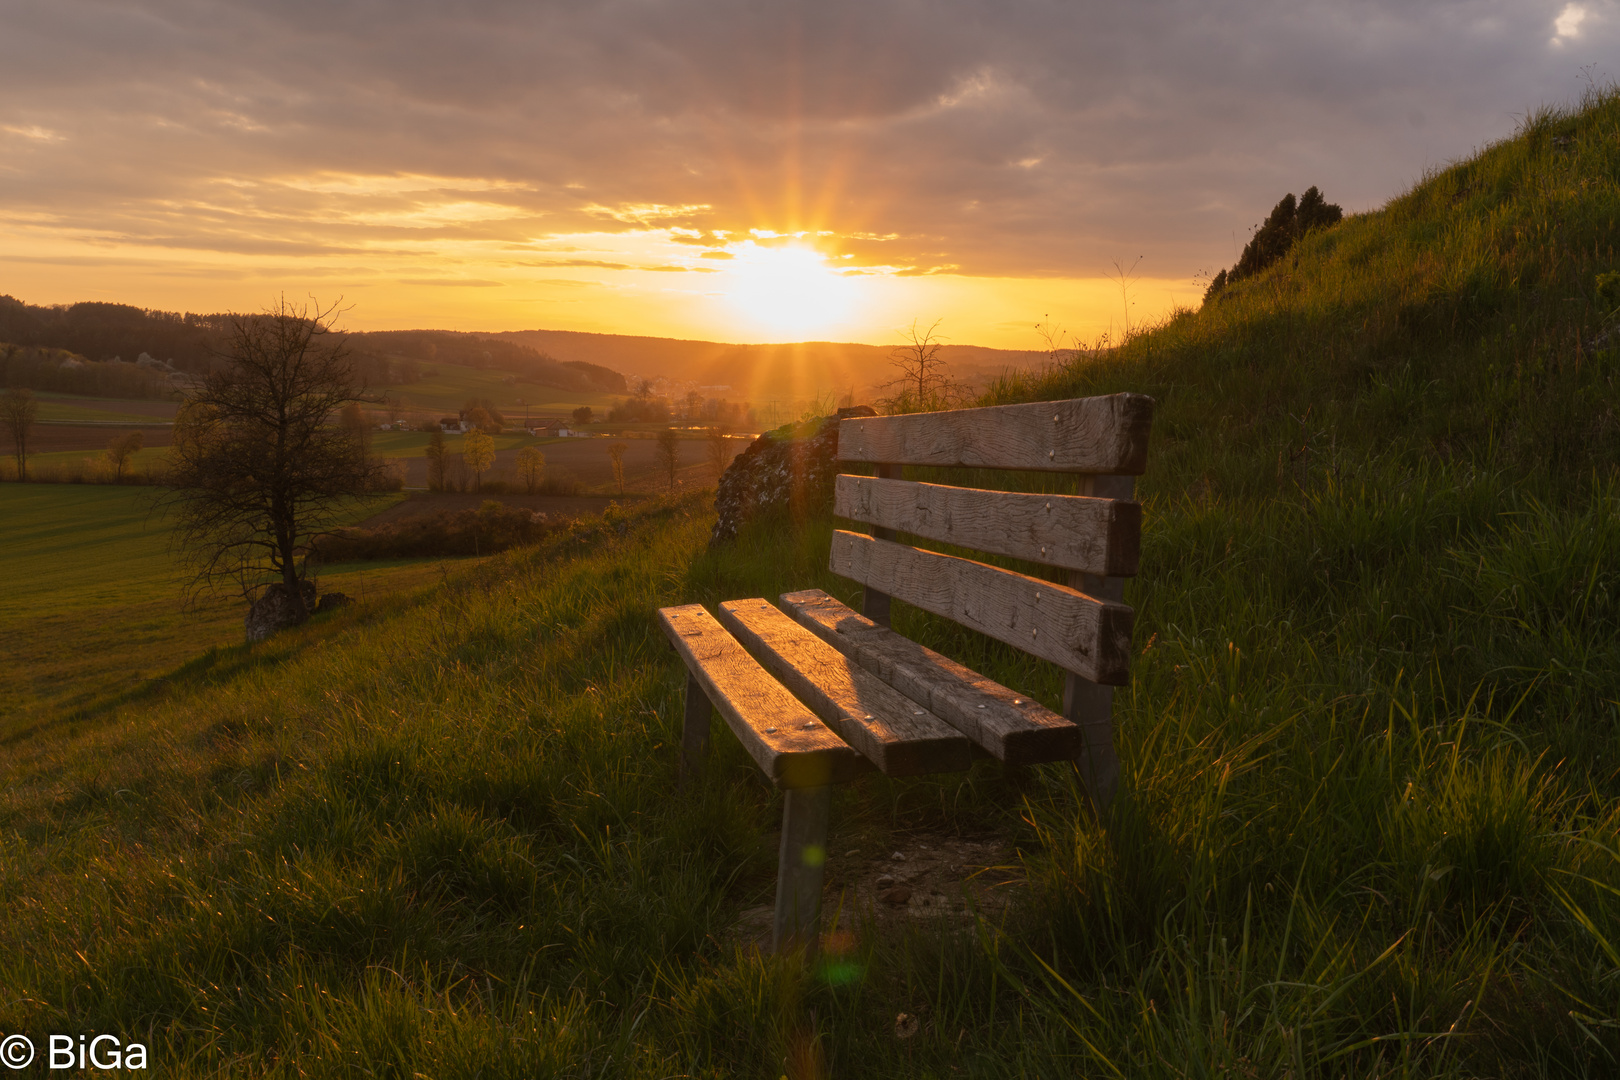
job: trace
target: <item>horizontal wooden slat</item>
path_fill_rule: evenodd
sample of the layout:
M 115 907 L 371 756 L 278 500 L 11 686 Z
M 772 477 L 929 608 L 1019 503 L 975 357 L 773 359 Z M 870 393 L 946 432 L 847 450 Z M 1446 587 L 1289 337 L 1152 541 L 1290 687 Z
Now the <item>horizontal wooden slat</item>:
M 736 736 L 765 774 L 782 788 L 813 787 L 847 780 L 872 766 L 771 677 L 700 604 L 659 609 L 659 618 L 670 641 Z
M 1116 685 L 1127 682 L 1134 612 L 1126 605 L 1098 600 L 1071 588 L 966 559 L 957 558 L 838 529 L 832 537 L 830 567 L 834 573 L 877 588 L 902 601 L 953 620 L 1100 683 Z
M 977 467 L 1020 470 L 1139 475 L 1145 471 L 1154 400 L 1146 395 L 1122 393 L 1109 396 L 881 417 L 852 417 L 840 422 L 838 460 L 909 465 Z
M 846 741 L 860 751 L 888 776 L 901 776 L 967 769 L 972 763 L 972 745 L 966 736 L 858 665 L 765 600 L 753 599 L 721 603 L 718 612 L 719 621 L 780 681 Z
M 1142 509 L 1139 503 L 1097 498 L 1005 492 L 839 474 L 836 480 L 834 514 L 845 518 L 983 551 L 1103 576 L 1133 576 L 1138 570 Z
M 819 589 L 782 594 L 783 608 L 802 625 L 865 669 L 957 728 L 984 749 L 1009 764 L 1031 764 L 1073 758 L 1082 751 L 1082 729 L 1038 703 L 860 615 Z

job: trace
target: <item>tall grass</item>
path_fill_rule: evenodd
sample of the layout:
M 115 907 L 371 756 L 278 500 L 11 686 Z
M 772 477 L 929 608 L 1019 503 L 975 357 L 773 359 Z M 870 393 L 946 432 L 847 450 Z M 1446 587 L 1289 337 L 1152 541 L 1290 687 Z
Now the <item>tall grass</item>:
M 777 798 L 717 722 L 714 760 L 697 789 L 677 795 L 673 769 L 683 673 L 654 627 L 657 606 L 818 587 L 855 599 L 825 568 L 830 520 L 759 522 L 715 552 L 702 496 L 644 504 L 256 646 L 222 651 L 175 670 L 157 698 L 0 747 L 0 1031 L 124 1032 L 152 1042 L 154 1066 L 177 1075 L 603 1076 L 1590 1077 L 1613 1075 L 1620 1057 L 1620 682 L 1614 355 L 1588 347 L 1610 323 L 1590 282 L 1611 269 L 1620 171 L 1620 100 L 1610 93 L 1575 113 L 1534 116 L 1520 137 L 1426 180 L 1382 212 L 1350 218 L 1216 303 L 1036 381 L 1004 381 L 993 401 L 1143 389 L 1161 400 L 1148 476 L 1134 680 L 1116 703 L 1125 792 L 1104 824 L 1090 817 L 1065 766 L 1005 777 L 996 766 L 903 781 L 868 776 L 835 793 L 834 846 L 903 845 L 910 834 L 995 832 L 1011 842 L 1023 884 L 1006 910 L 959 931 L 921 925 L 896 934 L 846 907 L 838 945 L 811 971 L 738 946 L 735 915 L 770 896 Z M 1058 673 L 942 620 L 902 607 L 900 630 L 1055 705 Z

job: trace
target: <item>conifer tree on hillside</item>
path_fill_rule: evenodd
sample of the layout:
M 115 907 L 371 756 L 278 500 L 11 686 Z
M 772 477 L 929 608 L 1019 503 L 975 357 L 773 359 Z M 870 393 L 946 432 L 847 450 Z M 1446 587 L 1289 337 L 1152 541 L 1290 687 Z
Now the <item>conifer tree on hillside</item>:
M 1314 229 L 1329 227 L 1342 219 L 1343 213 L 1340 205 L 1328 203 L 1314 184 L 1297 200 L 1291 192 L 1278 202 L 1243 250 L 1237 263 L 1231 270 L 1221 270 L 1211 282 L 1204 297 L 1206 302 L 1218 294 L 1225 286 L 1259 273 L 1282 259 L 1299 239 Z

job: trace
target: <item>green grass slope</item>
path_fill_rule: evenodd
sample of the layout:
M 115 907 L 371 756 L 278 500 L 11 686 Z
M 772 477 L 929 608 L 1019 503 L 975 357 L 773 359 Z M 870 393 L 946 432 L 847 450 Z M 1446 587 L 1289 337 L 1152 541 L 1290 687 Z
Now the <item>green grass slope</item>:
M 845 913 L 856 934 L 811 972 L 736 948 L 735 914 L 770 895 L 776 800 L 717 721 L 714 761 L 697 790 L 676 792 L 673 761 L 683 675 L 652 621 L 656 607 L 819 586 L 854 599 L 824 568 L 830 521 L 760 523 L 724 552 L 708 552 L 705 498 L 647 504 L 416 589 L 402 589 L 252 649 L 236 648 L 88 724 L 0 744 L 0 1031 L 140 1033 L 170 1075 L 606 1076 L 1593 1077 L 1612 1075 L 1620 1055 L 1620 654 L 1620 528 L 1610 300 L 1620 194 L 1620 98 L 1608 94 L 1428 179 L 1384 209 L 1306 238 L 1286 262 L 1098 359 L 995 390 L 1000 401 L 1136 390 L 1158 397 L 1142 576 L 1130 586 L 1141 655 L 1116 711 L 1126 783 L 1106 829 L 1089 818 L 1064 767 L 1004 778 L 996 767 L 899 783 L 869 776 L 835 793 L 834 850 L 991 829 L 1012 839 L 1021 880 L 1011 912 L 962 934 L 925 926 L 890 934 Z M 1057 674 L 935 618 L 902 608 L 898 628 L 1054 705 Z M 896 1037 L 900 1012 L 920 1020 L 915 1036 Z
M 239 599 L 205 595 L 189 606 L 184 599 L 185 577 L 170 551 L 168 523 L 154 508 L 154 488 L 30 483 L 0 485 L 0 569 L 6 582 L 0 604 L 0 739 L 13 739 L 32 725 L 75 715 L 99 702 L 139 689 L 209 649 L 233 644 L 241 640 L 244 605 Z M 323 572 L 324 586 L 358 595 L 419 580 L 433 571 L 406 566 L 334 566 Z M 398 495 L 367 499 L 352 512 L 356 518 L 373 514 L 400 500 Z

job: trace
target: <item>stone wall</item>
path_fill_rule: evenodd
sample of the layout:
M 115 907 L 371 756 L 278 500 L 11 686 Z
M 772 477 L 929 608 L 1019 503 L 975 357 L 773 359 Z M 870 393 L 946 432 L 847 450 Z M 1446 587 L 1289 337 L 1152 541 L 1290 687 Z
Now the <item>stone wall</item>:
M 831 512 L 834 478 L 839 470 L 835 459 L 838 441 L 838 422 L 846 417 L 878 415 L 869 405 L 842 409 L 835 414 L 764 433 L 735 458 L 719 482 L 715 506 L 719 516 L 711 537 L 711 546 L 731 541 L 745 522 L 773 513 L 786 512 L 798 518 Z

